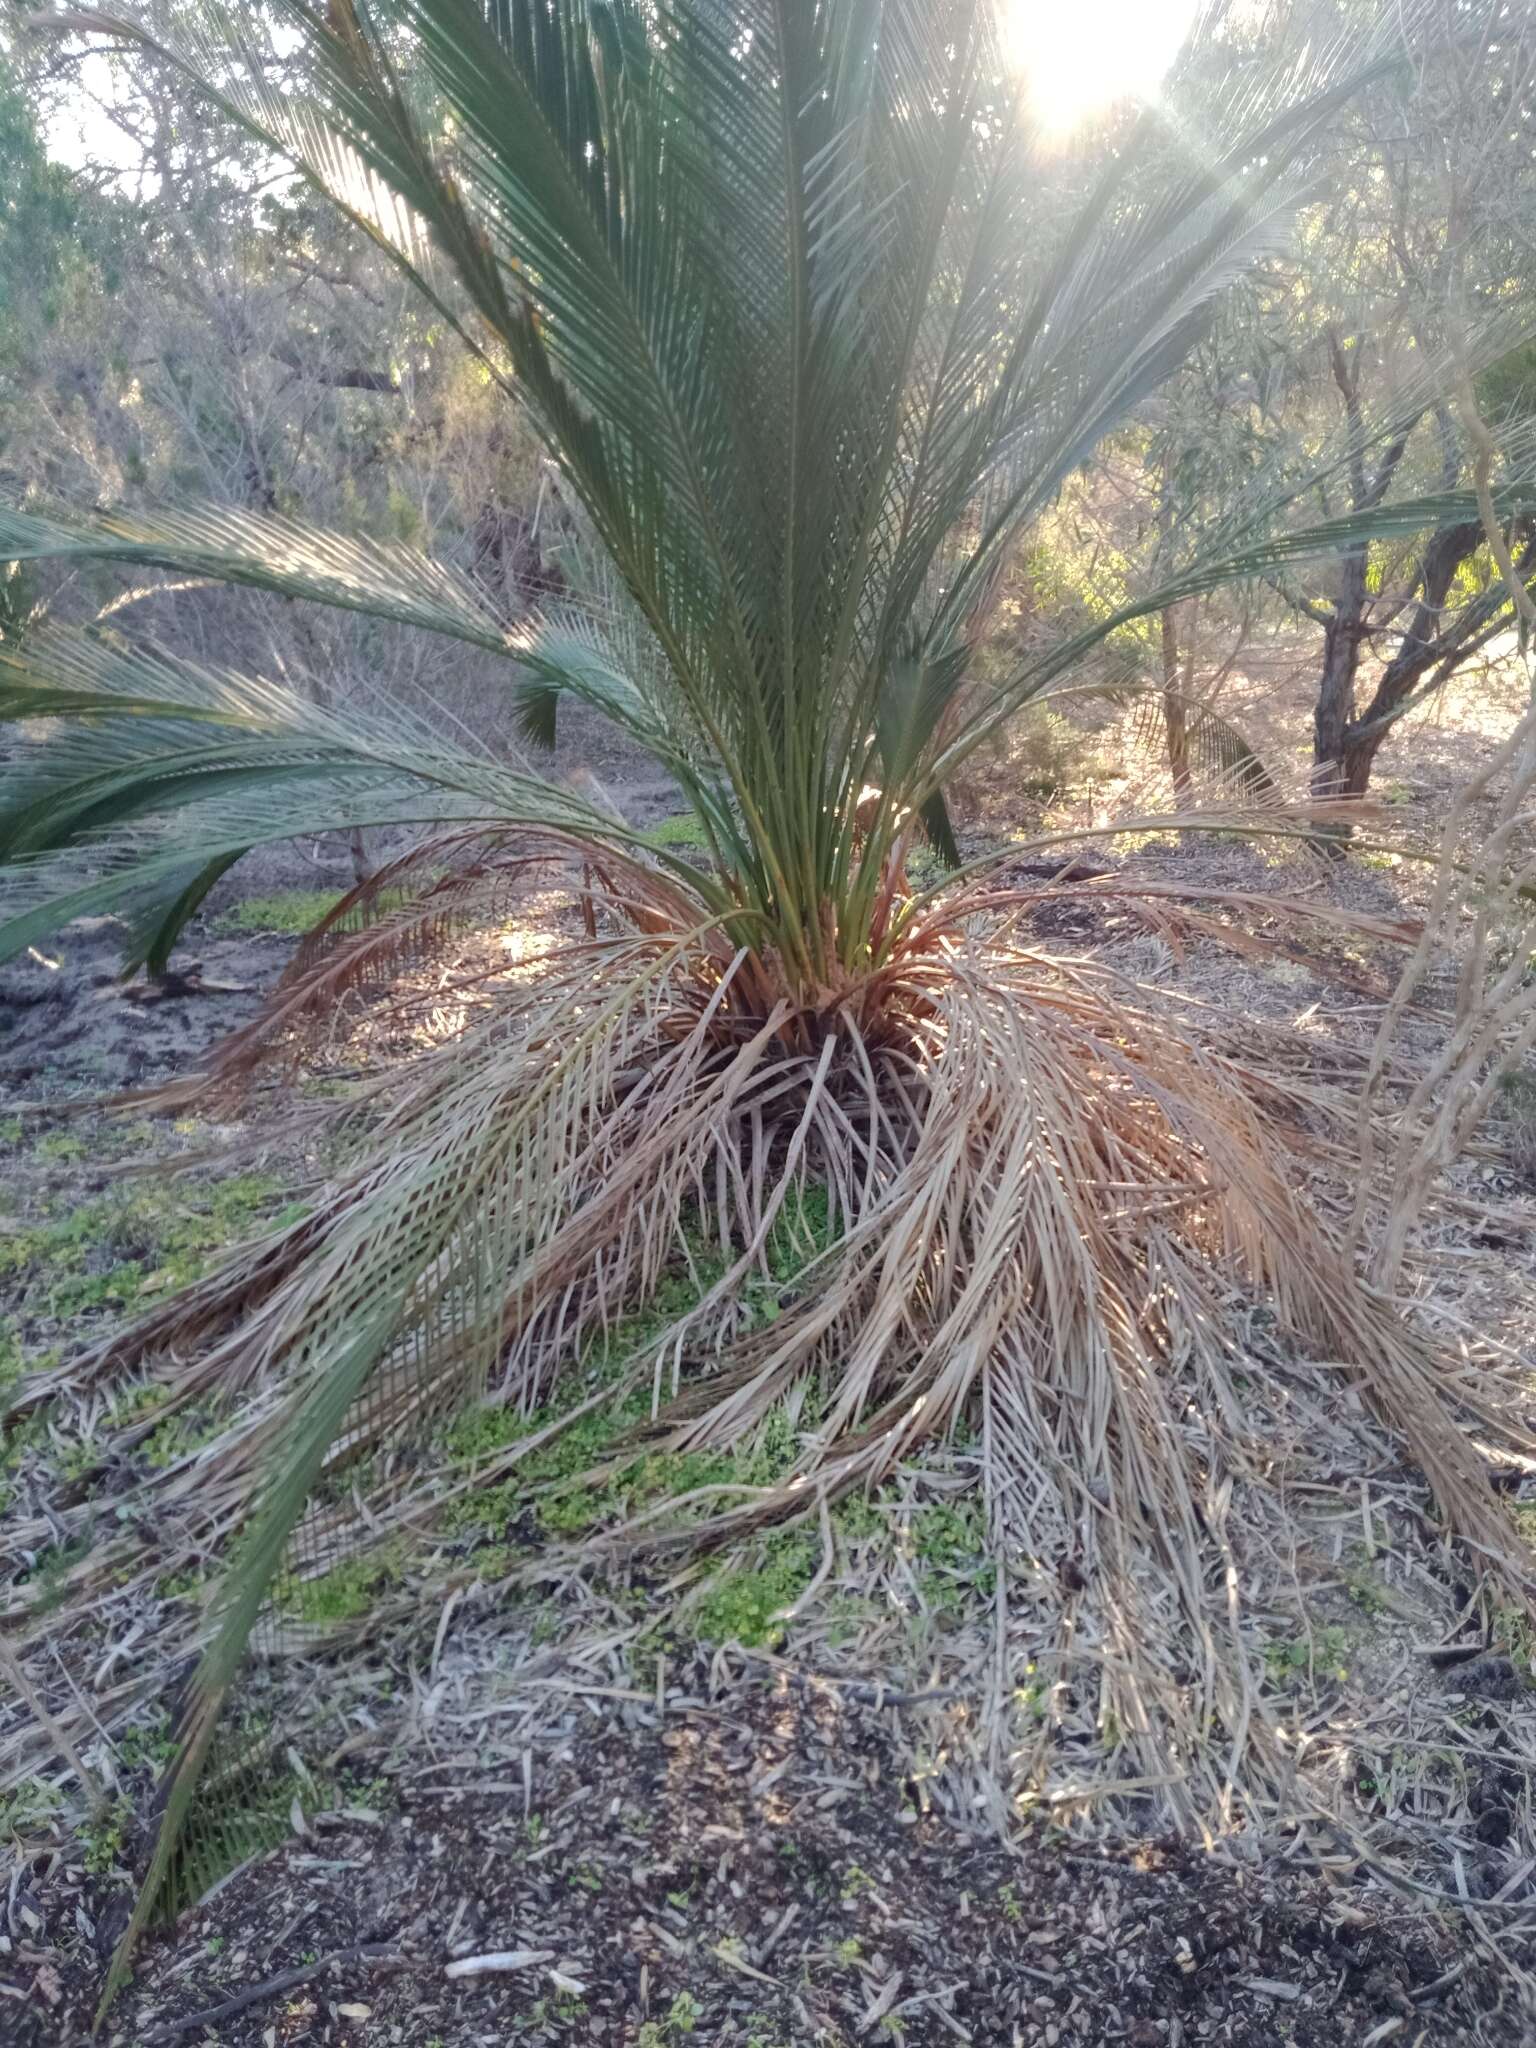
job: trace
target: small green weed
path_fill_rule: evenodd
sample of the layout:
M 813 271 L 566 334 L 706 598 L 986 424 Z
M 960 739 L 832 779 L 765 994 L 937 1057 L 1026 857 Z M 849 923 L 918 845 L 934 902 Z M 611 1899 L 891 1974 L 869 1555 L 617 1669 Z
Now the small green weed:
M 849 1541 L 864 1542 L 883 1535 L 889 1527 L 888 1518 L 879 1511 L 866 1495 L 849 1495 L 833 1510 L 832 1519 L 839 1534 Z
M 641 835 L 645 843 L 655 848 L 672 848 L 681 847 L 707 850 L 708 838 L 701 820 L 692 812 L 666 817 Z
M 218 1404 L 211 1402 L 189 1405 L 168 1417 L 152 1432 L 143 1445 L 143 1454 L 152 1469 L 165 1469 L 179 1462 L 219 1436 L 228 1418 Z
M 1380 1581 L 1368 1570 L 1362 1568 L 1348 1572 L 1345 1577 L 1345 1590 L 1350 1601 L 1366 1615 L 1375 1616 L 1385 1612 L 1389 1604 Z
M 106 1422 L 110 1428 L 119 1429 L 144 1419 L 160 1407 L 167 1397 L 167 1389 L 149 1382 L 144 1382 L 127 1389 L 112 1402 L 107 1411 Z
M 796 1186 L 787 1195 L 770 1231 L 766 1248 L 767 1263 L 775 1279 L 783 1283 L 795 1279 L 810 1261 L 828 1250 L 836 1239 L 827 1190 L 820 1187 L 804 1188 Z
M 228 1178 L 193 1196 L 178 1187 L 155 1186 L 70 1205 L 31 1228 L 0 1238 L 0 1279 L 13 1278 L 24 1301 L 40 1300 L 54 1317 L 71 1318 L 96 1307 L 131 1308 L 147 1293 L 173 1290 L 202 1276 L 213 1253 L 254 1234 L 262 1226 L 280 1226 L 305 1213 L 301 1204 L 274 1209 L 281 1189 L 272 1176 L 249 1174 Z
M 979 1501 L 970 1498 L 957 1504 L 935 1503 L 920 1509 L 912 1518 L 911 1535 L 913 1551 L 920 1561 L 937 1569 L 970 1577 L 980 1571 L 990 1579 L 992 1567 L 988 1558 L 984 1508 Z
M 664 2019 L 644 2022 L 638 2034 L 638 2048 L 669 2048 L 669 2044 L 694 2032 L 702 2012 L 700 2002 L 685 1990 L 675 1996 Z
M 21 1378 L 23 1371 L 23 1356 L 20 1338 L 13 1320 L 0 1318 L 0 1399 Z
M 23 1841 L 46 1830 L 62 1806 L 62 1796 L 54 1786 L 42 1780 L 26 1780 L 9 1794 L 0 1795 L 0 1840 Z
M 291 890 L 246 899 L 215 918 L 215 928 L 223 932 L 245 934 L 286 934 L 300 936 L 308 933 L 336 906 L 344 892 Z
M 120 1795 L 82 1824 L 80 1831 L 85 1867 L 95 1875 L 104 1875 L 117 1867 L 122 1860 L 134 1817 L 132 1804 Z
M 1340 1625 L 1330 1624 L 1312 1632 L 1310 1638 L 1304 1635 L 1292 1639 L 1271 1641 L 1264 1649 L 1264 1660 L 1272 1681 L 1281 1685 L 1293 1683 L 1310 1668 L 1318 1674 L 1342 1682 L 1348 1678 L 1347 1652 L 1349 1636 Z
M 78 1160 L 84 1156 L 86 1149 L 85 1141 L 77 1135 L 66 1133 L 54 1133 L 40 1140 L 36 1148 L 36 1157 L 53 1162 L 65 1162 Z
M 984 1507 L 978 1500 L 970 1499 L 956 1503 L 936 1502 L 917 1510 L 912 1516 L 908 1533 L 912 1554 L 917 1561 L 923 1597 L 936 1613 L 947 1618 L 961 1613 L 994 1586 L 995 1565 L 989 1550 Z
M 319 1625 L 340 1623 L 359 1618 L 370 1610 L 380 1592 L 400 1579 L 400 1561 L 397 1553 L 387 1547 L 383 1550 L 344 1560 L 320 1576 L 291 1582 L 281 1600 L 285 1608 L 303 1621 Z
M 732 1451 L 646 1452 L 623 1462 L 601 1479 L 585 1485 L 582 1477 L 610 1460 L 650 1411 L 650 1387 L 638 1384 L 608 1407 L 592 1408 L 523 1460 L 509 1479 L 465 1493 L 446 1508 L 444 1522 L 449 1531 L 502 1543 L 509 1527 L 531 1506 L 543 1531 L 557 1537 L 580 1535 L 658 1501 L 716 1485 L 765 1486 L 791 1468 L 797 1447 L 794 1431 L 784 1410 L 769 1415 L 753 1442 Z M 525 1437 L 542 1430 L 616 1376 L 635 1353 L 691 1307 L 718 1273 L 719 1261 L 697 1255 L 697 1277 L 670 1275 L 643 1311 L 618 1321 L 543 1407 L 526 1417 L 505 1406 L 481 1404 L 463 1411 L 446 1429 L 441 1442 L 449 1465 L 474 1469 Z
M 170 1714 L 162 1710 L 155 1713 L 146 1721 L 133 1725 L 118 1736 L 116 1743 L 119 1767 L 127 1773 L 146 1769 L 157 1770 L 176 1755 Z
M 561 1994 L 554 1999 L 538 1998 L 513 2024 L 517 2032 L 528 2031 L 537 2034 L 553 2025 L 574 2026 L 586 2017 L 587 2009 L 584 1999 L 567 1994 Z
M 817 1563 L 818 1547 L 809 1535 L 800 1531 L 782 1531 L 766 1539 L 760 1566 L 719 1572 L 710 1583 L 710 1590 L 687 1614 L 684 1625 L 704 1642 L 737 1642 L 747 1648 L 767 1646 L 783 1640 L 782 1611 L 792 1605 L 809 1584 Z

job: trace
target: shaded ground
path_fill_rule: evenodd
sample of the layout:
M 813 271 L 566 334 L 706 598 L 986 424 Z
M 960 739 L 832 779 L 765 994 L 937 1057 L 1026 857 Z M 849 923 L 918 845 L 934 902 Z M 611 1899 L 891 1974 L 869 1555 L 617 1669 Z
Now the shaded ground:
M 373 1787 L 374 1805 L 306 1816 L 307 1837 L 239 1875 L 172 1937 L 151 1943 L 105 2037 L 118 2044 L 405 2043 L 417 2048 L 571 2041 L 662 2048 L 689 2037 L 726 2048 L 873 2042 L 1031 2044 L 1329 2044 L 1527 2039 L 1500 2003 L 1498 1976 L 1433 1921 L 1394 1917 L 1360 1893 L 1286 1870 L 1225 1863 L 1171 1841 L 1124 1853 L 1083 1852 L 1042 1834 L 1011 1853 L 918 1805 L 893 1716 L 777 1680 L 708 1697 L 670 1693 L 664 1716 L 640 1698 L 576 1703 L 577 1731 L 519 1769 L 488 1779 L 473 1759 L 421 1759 Z M 111 1937 L 119 1917 L 102 1888 L 62 1870 L 31 1877 L 11 1899 L 12 1949 L 1 1968 L 0 2037 L 19 2048 L 62 2048 L 80 2038 L 98 1980 L 97 1936 Z M 473 1958 L 512 1954 L 515 1967 L 466 1972 Z

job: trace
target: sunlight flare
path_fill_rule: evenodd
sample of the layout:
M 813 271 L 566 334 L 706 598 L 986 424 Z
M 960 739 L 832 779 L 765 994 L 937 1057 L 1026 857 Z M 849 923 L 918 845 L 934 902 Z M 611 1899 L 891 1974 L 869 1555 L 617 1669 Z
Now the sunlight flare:
M 1193 19 L 1196 0 L 1089 0 L 1082 7 L 1064 8 L 1044 0 L 1008 0 L 1004 29 L 1009 60 L 1026 80 L 1030 99 L 1044 128 L 1053 135 L 1065 135 L 1096 114 L 1126 98 L 1153 98 Z

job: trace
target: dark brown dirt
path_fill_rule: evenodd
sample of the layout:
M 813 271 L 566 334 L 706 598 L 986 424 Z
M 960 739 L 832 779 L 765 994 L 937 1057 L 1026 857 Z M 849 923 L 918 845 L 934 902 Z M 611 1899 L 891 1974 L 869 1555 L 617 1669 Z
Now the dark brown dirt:
M 572 2042 L 666 2048 L 687 2038 L 727 2048 L 843 2047 L 860 2041 L 1173 2048 L 1207 2042 L 1251 2048 L 1528 2041 L 1518 2017 L 1498 2011 L 1499 1983 L 1447 1928 L 1397 1914 L 1382 1896 L 1273 1866 L 1236 1865 L 1172 1842 L 1104 1855 L 1042 1831 L 1015 1854 L 918 1804 L 887 1719 L 817 1690 L 792 1692 L 779 1681 L 710 1700 L 669 1698 L 668 1712 L 612 1704 L 534 1771 L 530 1797 L 516 1773 L 488 1782 L 474 1764 L 412 1764 L 383 1810 L 312 1816 L 309 1835 L 247 1870 L 169 1935 L 149 1943 L 103 2037 L 117 2044 L 445 2048 Z M 0 1958 L 0 2036 L 9 2048 L 64 2048 L 83 2039 L 107 1948 L 121 1924 L 120 1898 L 61 1868 L 32 1872 L 11 1899 L 9 1953 Z M 522 1952 L 520 1967 L 450 1978 L 448 1965 L 495 1951 Z
M 117 1092 L 173 1077 L 192 1068 L 208 1047 L 252 1017 L 292 951 L 293 940 L 282 936 L 222 936 L 212 931 L 197 933 L 176 961 L 184 975 L 197 963 L 211 991 L 146 1003 L 127 993 L 120 977 L 121 930 L 113 919 L 78 922 L 36 957 L 24 957 L 0 967 L 0 1102 L 7 1109 Z

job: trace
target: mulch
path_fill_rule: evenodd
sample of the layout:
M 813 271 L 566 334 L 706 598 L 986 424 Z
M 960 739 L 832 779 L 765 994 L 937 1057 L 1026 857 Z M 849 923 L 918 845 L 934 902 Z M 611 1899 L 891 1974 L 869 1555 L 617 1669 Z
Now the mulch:
M 669 1696 L 665 1715 L 594 1701 L 578 1733 L 536 1766 L 488 1778 L 472 1752 L 411 1764 L 386 1802 L 307 1817 L 305 1834 L 244 1872 L 140 1953 L 137 1974 L 99 2038 L 136 2048 L 297 2048 L 503 2048 L 507 2043 L 718 2044 L 723 2048 L 975 2043 L 1010 2048 L 1193 2048 L 1193 2044 L 1356 2048 L 1531 2040 L 1531 2020 L 1513 2010 L 1513 1985 L 1456 1928 L 1359 1885 L 1327 1881 L 1283 1863 L 1229 1861 L 1174 1840 L 1103 1852 L 1044 1827 L 1013 1849 L 925 1804 L 889 1715 L 777 1679 L 716 1698 Z M 38 1867 L 13 1896 L 0 1974 L 0 2040 L 9 2048 L 61 2048 L 84 2039 L 123 1899 L 73 1871 Z M 490 1954 L 514 1960 L 503 1968 L 464 1969 Z

